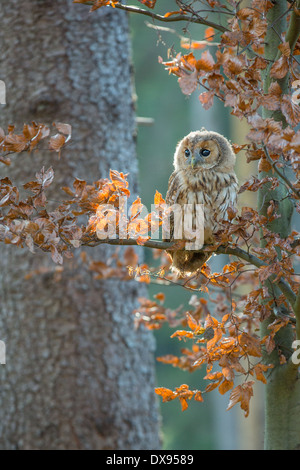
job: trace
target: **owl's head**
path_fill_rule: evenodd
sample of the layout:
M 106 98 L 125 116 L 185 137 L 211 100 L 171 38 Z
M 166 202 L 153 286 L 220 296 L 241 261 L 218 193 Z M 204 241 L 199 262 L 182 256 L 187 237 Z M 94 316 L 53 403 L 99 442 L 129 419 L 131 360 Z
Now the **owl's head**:
M 192 132 L 182 139 L 177 146 L 174 158 L 174 164 L 175 170 L 182 169 L 211 169 L 223 171 L 232 171 L 235 163 L 235 155 L 229 142 L 224 136 L 212 131 L 201 130 L 199 131 Z

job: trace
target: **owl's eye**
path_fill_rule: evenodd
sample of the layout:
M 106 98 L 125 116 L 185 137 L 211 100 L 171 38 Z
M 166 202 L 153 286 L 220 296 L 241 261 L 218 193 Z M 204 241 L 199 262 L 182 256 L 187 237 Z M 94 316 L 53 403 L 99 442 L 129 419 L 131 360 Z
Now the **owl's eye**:
M 190 150 L 189 149 L 185 149 L 184 153 L 187 159 L 190 155 Z
M 203 148 L 205 149 L 201 149 L 200 154 L 205 157 L 208 157 L 210 154 L 211 153 L 210 150 Z

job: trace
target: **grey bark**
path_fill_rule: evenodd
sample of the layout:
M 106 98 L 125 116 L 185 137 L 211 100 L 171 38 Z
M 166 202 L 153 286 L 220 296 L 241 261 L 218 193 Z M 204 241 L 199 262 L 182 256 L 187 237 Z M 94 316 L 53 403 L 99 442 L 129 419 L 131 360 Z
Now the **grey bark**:
M 142 329 L 134 330 L 132 310 L 137 307 L 137 297 L 146 293 L 144 287 L 134 281 L 126 283 L 116 280 L 96 281 L 77 255 L 65 264 L 62 279 L 58 282 L 56 268 L 47 254 L 31 254 L 24 250 L 9 246 L 0 246 L 0 339 L 6 342 L 6 365 L 0 365 L 0 449 L 158 449 L 160 444 L 158 411 L 154 393 L 154 344 L 152 336 Z M 110 168 L 129 173 L 131 190 L 136 194 L 138 172 L 135 151 L 135 120 L 131 84 L 131 72 L 127 18 L 125 13 L 104 8 L 90 15 L 88 7 L 63 1 L 13 0 L 0 3 L 1 28 L 0 33 L 1 56 L 0 79 L 5 81 L 7 89 L 7 106 L 2 106 L 0 126 L 5 127 L 10 123 L 20 126 L 33 120 L 40 123 L 67 122 L 73 126 L 73 140 L 60 159 L 46 150 L 28 155 L 14 156 L 12 168 L 0 168 L 1 175 L 9 175 L 18 186 L 33 179 L 36 171 L 53 166 L 56 177 L 50 199 L 54 207 L 61 198 L 60 186 L 70 185 L 76 176 L 91 182 L 107 176 Z M 108 260 L 115 248 L 106 246 L 89 250 L 88 255 L 94 259 Z M 23 276 L 36 270 L 40 272 L 26 281 Z
M 265 353 L 265 362 L 274 364 L 274 368 L 270 371 L 265 393 L 265 441 L 264 445 L 266 450 L 292 450 L 300 448 L 300 407 L 299 403 L 300 393 L 300 386 L 298 368 L 291 362 L 292 344 L 294 337 L 294 332 L 290 325 L 281 330 L 275 335 L 276 349 L 269 355 Z M 283 185 L 271 191 L 269 185 L 265 185 L 259 190 L 258 205 L 260 214 L 265 216 L 270 201 L 274 200 L 277 205 L 277 212 L 281 216 L 267 227 L 284 238 L 290 235 L 292 218 L 294 207 L 289 197 L 287 197 L 288 192 Z M 281 34 L 287 30 L 286 15 L 286 2 L 276 2 L 267 15 L 268 25 L 276 24 L 276 28 L 269 27 L 266 37 L 265 58 L 271 61 L 264 79 L 264 90 L 267 92 L 272 80 L 269 74 L 271 65 L 278 55 L 278 46 L 281 42 Z M 263 118 L 271 117 L 277 121 L 281 121 L 284 128 L 286 124 L 285 119 L 280 111 L 273 112 L 263 109 Z M 262 323 L 262 337 L 270 333 L 268 327 L 276 318 L 275 312 Z M 299 37 L 299 18 L 293 26 L 297 29 L 291 34 L 292 27 L 286 37 L 290 42 L 291 50 L 294 44 L 290 37 Z M 283 94 L 289 93 L 289 74 L 279 81 Z M 267 283 L 268 288 L 275 298 L 279 297 L 280 293 L 274 284 Z M 287 363 L 282 365 L 279 362 L 277 348 L 279 348 L 286 357 Z M 268 176 L 273 176 L 271 171 L 267 173 L 261 173 L 261 177 Z M 263 238 L 260 245 L 264 246 Z M 277 257 L 281 257 L 280 250 Z

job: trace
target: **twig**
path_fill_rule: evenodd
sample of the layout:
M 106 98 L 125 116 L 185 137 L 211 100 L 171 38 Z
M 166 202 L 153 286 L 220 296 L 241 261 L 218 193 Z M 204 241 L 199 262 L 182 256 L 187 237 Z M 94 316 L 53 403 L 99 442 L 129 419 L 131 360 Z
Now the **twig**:
M 259 268 L 269 266 L 260 259 L 254 255 L 234 245 L 221 245 L 214 250 L 214 254 L 230 254 L 238 257 Z M 133 239 L 106 239 L 102 240 L 98 239 L 93 239 L 82 243 L 83 246 L 93 247 L 102 244 L 130 246 L 138 246 L 137 240 Z M 275 282 L 290 303 L 293 309 L 297 298 L 290 286 L 284 279 L 280 279 Z M 170 249 L 176 244 L 173 242 L 167 242 L 151 240 L 147 240 L 143 245 L 144 247 L 163 250 Z M 270 283 L 276 276 L 269 276 Z M 210 245 L 204 245 L 201 251 L 207 247 Z
M 168 23 L 174 22 L 187 21 L 198 24 L 201 24 L 212 27 L 217 30 L 223 33 L 229 30 L 221 25 L 210 21 L 198 16 L 196 18 L 192 18 L 185 15 L 180 14 L 172 16 L 165 16 L 131 5 L 125 5 L 118 3 L 113 6 L 117 9 L 123 10 L 130 13 L 135 13 L 147 16 L 155 20 Z M 95 2 L 93 0 L 89 1 L 84 4 L 90 5 L 94 5 Z
M 284 174 L 280 172 L 276 165 L 277 164 L 276 160 L 274 163 L 273 160 L 271 158 L 269 153 L 268 150 L 264 144 L 263 147 L 267 159 L 271 165 L 274 170 L 277 174 L 284 182 L 289 189 L 294 193 L 298 200 L 299 198 L 300 200 L 300 192 L 296 190 L 288 179 L 289 178 L 286 178 Z

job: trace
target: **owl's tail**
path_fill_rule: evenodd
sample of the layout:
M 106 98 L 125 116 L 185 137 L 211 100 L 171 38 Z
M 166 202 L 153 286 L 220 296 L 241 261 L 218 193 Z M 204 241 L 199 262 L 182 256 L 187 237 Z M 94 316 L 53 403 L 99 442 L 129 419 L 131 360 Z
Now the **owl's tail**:
M 204 263 L 208 261 L 211 255 L 211 254 L 203 252 L 187 250 L 179 250 L 177 251 L 167 251 L 170 256 L 172 260 L 172 270 L 182 277 L 194 274 L 199 270 L 200 270 Z

